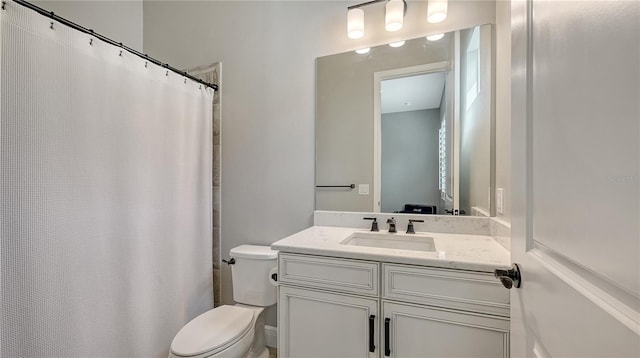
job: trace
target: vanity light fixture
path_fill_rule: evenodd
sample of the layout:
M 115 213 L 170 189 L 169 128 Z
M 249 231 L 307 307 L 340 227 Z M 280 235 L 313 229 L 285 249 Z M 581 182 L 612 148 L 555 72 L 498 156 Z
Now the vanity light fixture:
M 361 48 L 363 49 L 359 49 L 355 51 L 358 54 L 366 54 L 370 52 L 370 48 Z
M 394 42 L 389 44 L 390 47 L 394 47 L 395 48 L 403 46 L 405 43 L 405 41 L 397 41 L 399 42 Z
M 347 25 L 348 37 L 352 39 L 356 39 L 361 38 L 364 34 L 364 11 L 359 8 L 348 9 L 347 18 Z
M 435 34 L 426 36 L 426 38 L 427 40 L 432 42 L 437 41 L 443 38 L 444 37 L 444 33 L 438 33 L 440 34 Z
M 427 21 L 430 23 L 438 23 L 444 21 L 447 17 L 448 0 L 429 0 L 427 10 Z
M 363 37 L 364 33 L 364 12 L 363 7 L 382 2 L 386 2 L 385 11 L 385 29 L 391 32 L 400 30 L 403 26 L 403 22 L 407 7 L 405 0 L 374 0 L 347 7 L 347 34 L 350 39 L 357 39 Z
M 386 5 L 385 10 L 385 29 L 390 32 L 394 32 L 400 30 L 403 26 L 403 22 L 405 11 L 405 4 L 403 0 L 389 0 Z

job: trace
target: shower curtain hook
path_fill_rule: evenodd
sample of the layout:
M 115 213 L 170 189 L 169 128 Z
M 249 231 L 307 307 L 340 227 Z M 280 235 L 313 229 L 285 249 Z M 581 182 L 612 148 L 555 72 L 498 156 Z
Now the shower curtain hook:
M 50 12 L 50 17 L 51 19 L 55 19 L 55 14 L 52 10 L 52 12 Z M 50 29 L 53 30 L 54 30 L 54 22 L 52 22 L 54 21 L 50 22 Z
M 169 76 L 169 71 L 167 70 L 165 74 L 165 76 Z
M 92 46 L 93 44 L 93 38 L 91 38 L 89 42 L 89 45 Z
M 187 82 L 187 78 L 184 78 L 184 84 L 188 83 Z
M 121 58 L 123 56 L 123 52 L 124 51 L 120 50 L 119 55 Z
M 2 1 L 1 8 L 1 10 L 6 10 L 5 5 L 6 7 L 6 2 L 4 1 Z

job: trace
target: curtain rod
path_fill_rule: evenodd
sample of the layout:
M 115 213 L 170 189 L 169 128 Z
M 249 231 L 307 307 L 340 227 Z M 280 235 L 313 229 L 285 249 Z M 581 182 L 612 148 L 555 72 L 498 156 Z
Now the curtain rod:
M 12 0 L 14 2 L 37 12 L 42 15 L 69 27 L 95 37 L 114 46 L 119 47 L 137 56 L 162 67 L 168 70 L 190 79 L 198 83 L 211 88 L 217 91 L 219 88 L 217 84 L 208 83 L 193 76 L 184 71 L 179 70 L 148 55 L 113 40 L 103 35 L 96 33 L 93 29 L 88 29 L 71 21 L 57 15 L 53 12 L 48 11 L 24 0 Z M 6 1 L 2 1 L 2 9 L 5 10 Z

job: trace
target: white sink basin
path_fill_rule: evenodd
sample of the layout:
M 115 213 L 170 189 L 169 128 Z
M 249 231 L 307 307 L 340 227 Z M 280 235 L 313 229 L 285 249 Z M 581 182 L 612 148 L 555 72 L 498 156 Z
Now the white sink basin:
M 435 245 L 432 237 L 411 234 L 411 235 L 380 233 L 366 232 L 356 232 L 345 239 L 339 244 L 346 245 L 362 246 L 371 247 L 408 250 L 418 251 L 435 252 Z

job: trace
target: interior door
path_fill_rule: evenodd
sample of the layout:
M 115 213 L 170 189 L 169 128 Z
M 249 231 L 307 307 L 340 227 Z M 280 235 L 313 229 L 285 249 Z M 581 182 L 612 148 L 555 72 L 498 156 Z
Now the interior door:
M 512 1 L 512 184 L 513 188 L 512 247 L 513 260 L 520 265 L 522 281 L 521 288 L 511 290 L 511 357 L 640 357 L 640 209 L 640 1 Z

